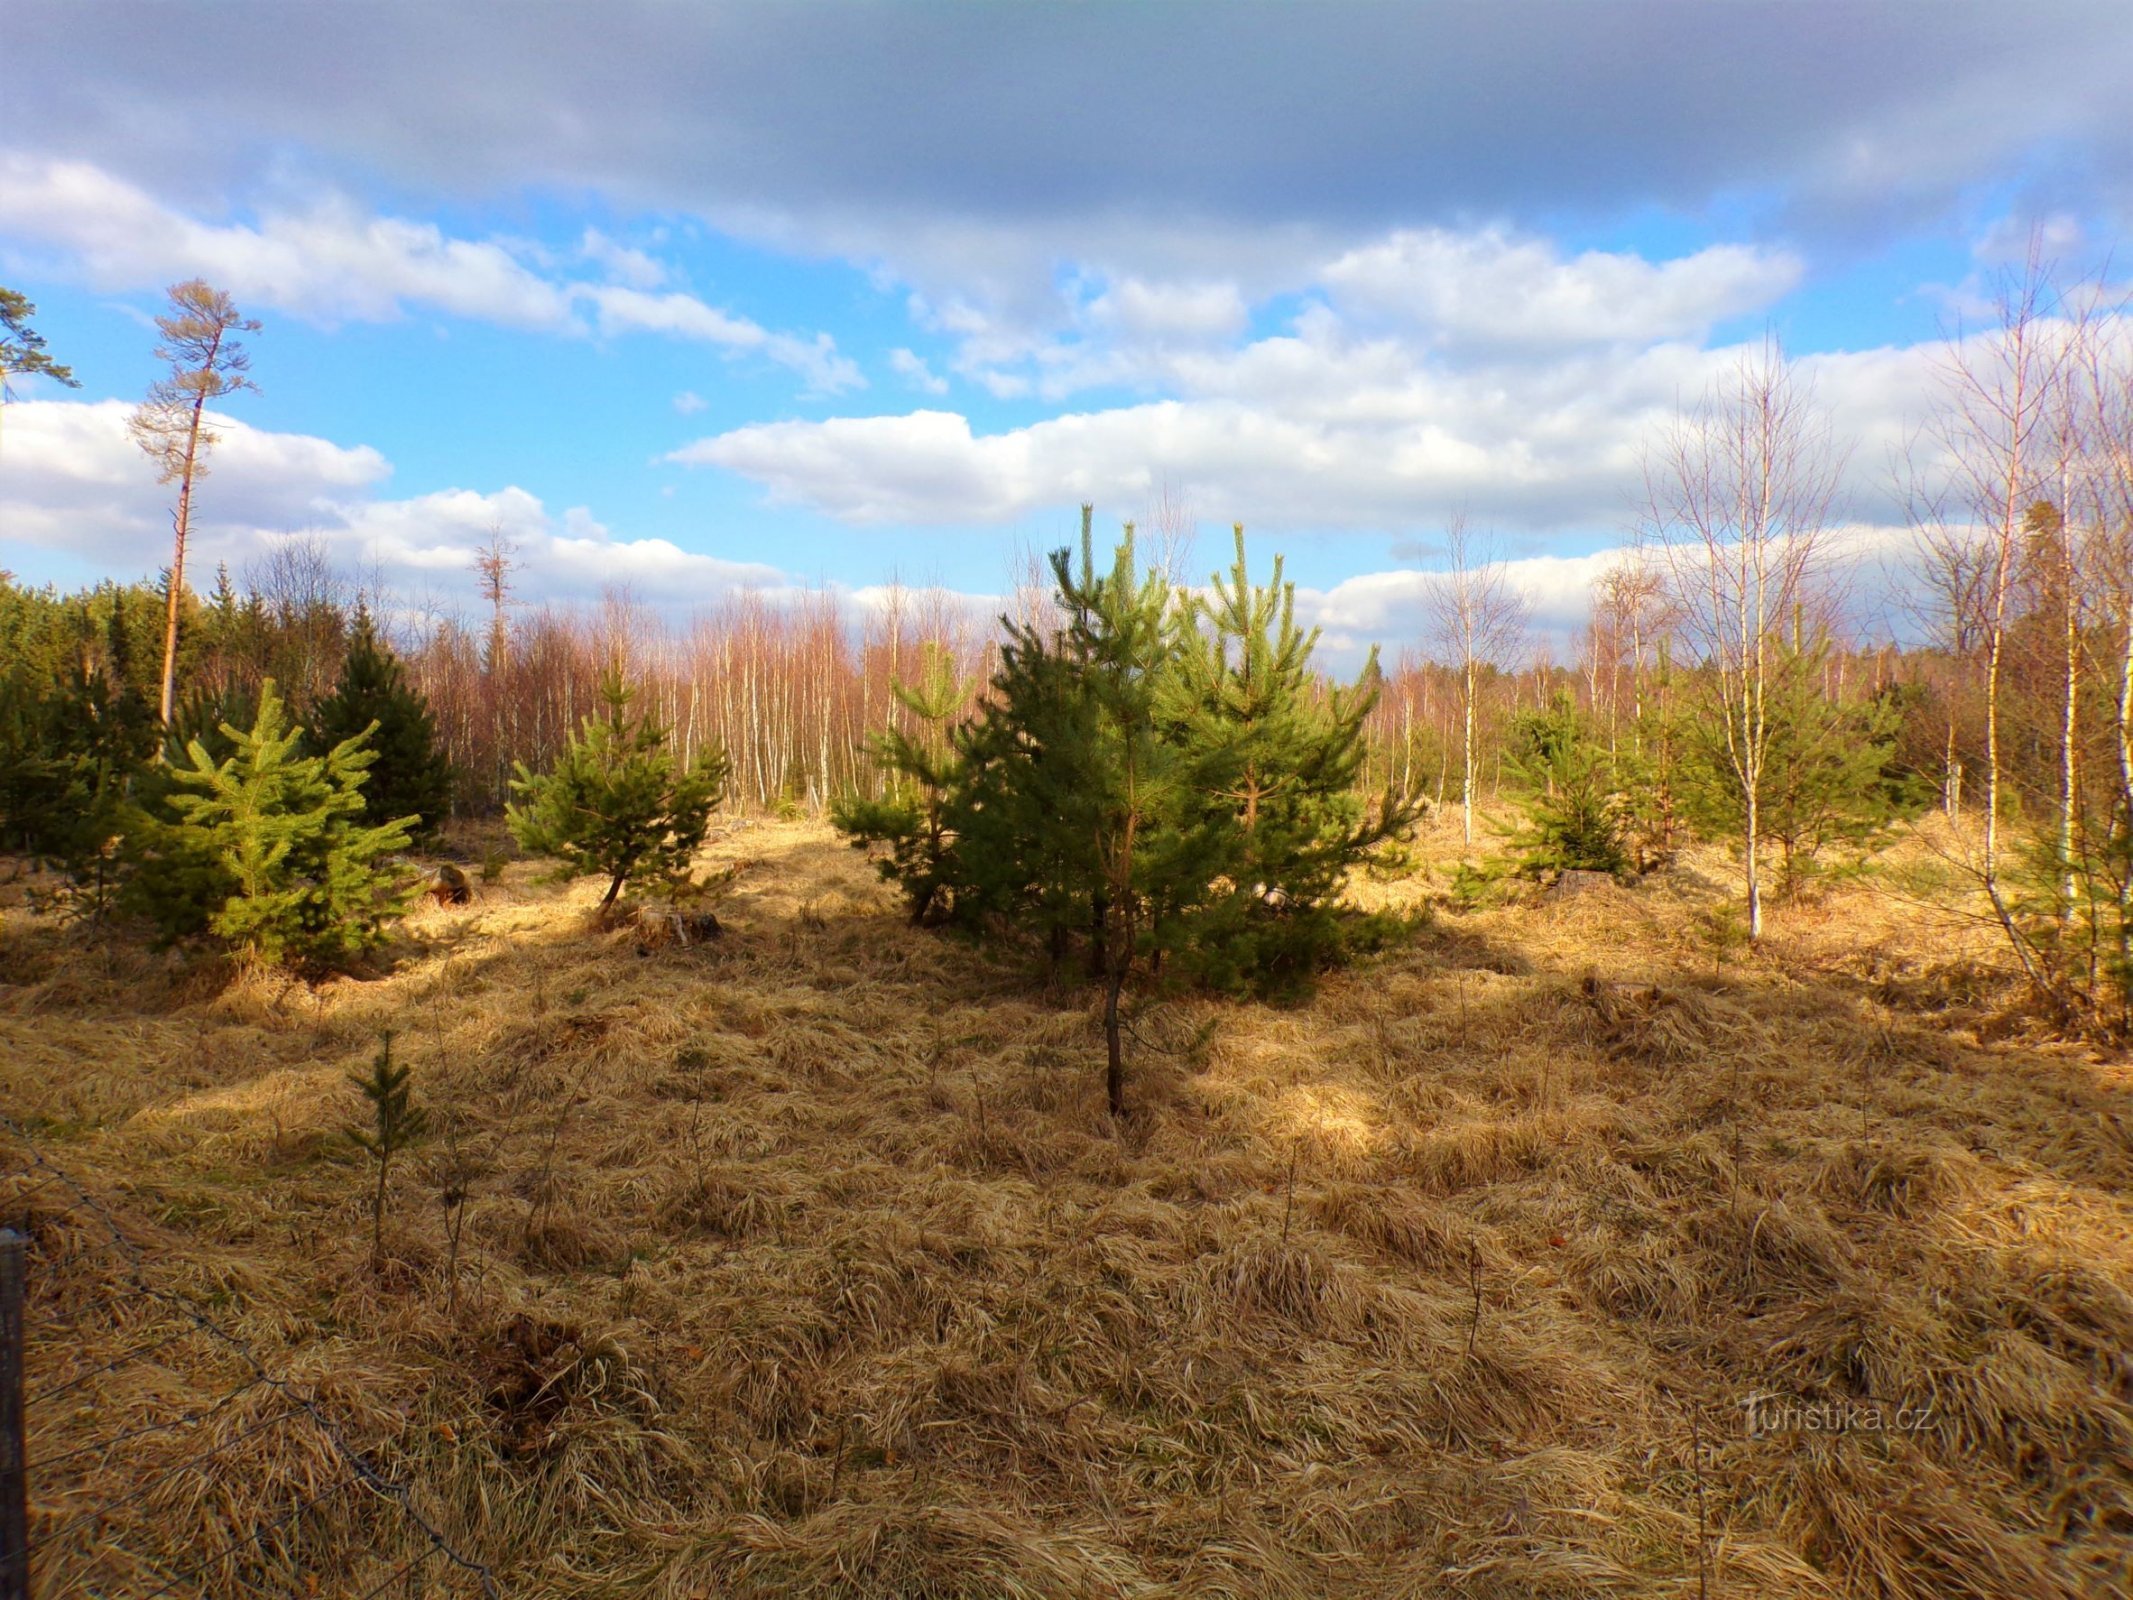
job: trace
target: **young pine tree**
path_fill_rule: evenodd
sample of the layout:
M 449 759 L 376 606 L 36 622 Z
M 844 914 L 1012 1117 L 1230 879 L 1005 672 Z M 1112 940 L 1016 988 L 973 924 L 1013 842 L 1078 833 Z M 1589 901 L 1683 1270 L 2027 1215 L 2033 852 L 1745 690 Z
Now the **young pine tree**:
M 450 765 L 439 746 L 434 720 L 425 699 L 407 683 L 400 661 L 380 639 L 368 610 L 360 610 L 338 679 L 331 693 L 318 703 L 312 717 L 312 747 L 323 751 L 370 728 L 369 748 L 376 754 L 364 788 L 365 809 L 372 818 L 413 817 L 412 835 L 418 840 L 432 838 L 449 811 L 453 781 Z
M 1558 693 L 1545 709 L 1521 713 L 1511 724 L 1507 765 L 1518 784 L 1517 802 L 1524 815 L 1523 825 L 1513 831 L 1508 844 L 1519 875 L 1537 878 L 1573 870 L 1621 874 L 1632 867 L 1625 841 L 1627 818 L 1616 759 L 1611 757 L 1603 735 L 1564 693 Z
M 1874 833 L 1920 799 L 1891 767 L 1902 711 L 1895 699 L 1842 700 L 1825 688 L 1830 648 L 1826 639 L 1770 646 L 1762 741 L 1767 751 L 1756 794 L 1760 837 L 1779 853 L 1775 887 L 1780 899 L 1797 895 L 1832 847 L 1863 845 Z M 1728 761 L 1721 728 L 1706 722 L 1690 726 L 1686 743 L 1686 808 L 1691 821 L 1705 834 L 1738 841 L 1746 828 L 1744 794 Z
M 557 859 L 562 875 L 599 874 L 610 880 L 600 908 L 605 914 L 628 883 L 675 891 L 687 885 L 691 863 L 707 832 L 710 814 L 722 801 L 728 765 L 722 750 L 707 748 L 690 768 L 682 768 L 668 742 L 668 732 L 648 714 L 632 710 L 634 692 L 615 671 L 601 684 L 606 713 L 587 717 L 549 773 L 536 775 L 520 763 L 510 789 L 520 798 L 507 808 L 507 821 L 519 846 L 530 853 Z
M 139 693 L 116 685 L 106 672 L 76 665 L 56 684 L 35 681 L 23 672 L 0 675 L 0 839 L 66 874 L 91 911 L 101 911 L 110 888 L 111 848 L 120 832 L 120 810 L 156 746 L 153 712 Z
M 1235 562 L 1227 578 L 1215 574 L 1210 594 L 1194 602 L 1196 626 L 1181 627 L 1175 656 L 1185 720 L 1177 732 L 1230 774 L 1228 784 L 1201 796 L 1200 818 L 1231 831 L 1235 853 L 1226 875 L 1227 893 L 1210 901 L 1195 933 L 1195 963 L 1201 975 L 1224 985 L 1287 986 L 1308 978 L 1337 942 L 1331 904 L 1349 867 L 1371 849 L 1413 825 L 1420 804 L 1389 792 L 1369 805 L 1357 787 L 1367 751 L 1366 724 L 1379 692 L 1375 651 L 1352 686 L 1322 687 L 1309 665 L 1319 635 L 1294 623 L 1294 585 L 1284 581 L 1278 556 L 1269 585 L 1249 581 L 1242 525 L 1237 525 Z
M 1193 916 L 1235 857 L 1235 825 L 1207 812 L 1203 797 L 1235 786 L 1236 760 L 1228 745 L 1177 737 L 1193 714 L 1174 664 L 1191 616 L 1160 571 L 1139 571 L 1130 527 L 1107 575 L 1094 569 L 1089 508 L 1085 506 L 1079 573 L 1064 549 L 1051 558 L 1065 625 L 1056 634 L 1013 623 L 981 722 L 963 744 L 971 779 L 961 811 L 960 865 L 979 903 L 1004 912 L 1058 949 L 1065 934 L 1086 930 L 1092 973 L 1103 983 L 1107 1103 L 1115 1116 L 1125 1113 L 1122 995 L 1133 974 L 1159 952 L 1188 946 Z
M 951 914 L 954 886 L 952 813 L 964 766 L 949 722 L 967 701 L 970 685 L 958 677 L 952 657 L 944 647 L 930 642 L 924 649 L 918 683 L 891 685 L 896 698 L 921 724 L 916 738 L 893 726 L 870 742 L 870 751 L 880 768 L 891 776 L 890 792 L 879 801 L 855 794 L 840 798 L 831 807 L 832 824 L 851 836 L 854 848 L 887 845 L 889 856 L 876 864 L 883 878 L 899 882 L 915 922 L 931 924 Z
M 409 1067 L 392 1063 L 392 1034 L 388 1031 L 381 1036 L 381 1046 L 368 1075 L 349 1073 L 350 1080 L 364 1095 L 370 1114 L 368 1125 L 348 1128 L 347 1137 L 372 1157 L 377 1172 L 372 1200 L 373 1226 L 371 1265 L 375 1273 L 383 1264 L 382 1234 L 390 1166 L 393 1158 L 428 1132 L 428 1113 L 413 1102 Z
M 909 740 L 876 747 L 908 793 L 886 804 L 844 804 L 837 820 L 862 843 L 886 843 L 915 910 L 941 906 L 968 930 L 1010 928 L 1033 938 L 1057 967 L 1078 941 L 1103 995 L 1107 1100 L 1115 1115 L 1125 1111 L 1124 993 L 1167 956 L 1190 976 L 1225 983 L 1290 984 L 1318 961 L 1328 941 L 1329 902 L 1348 865 L 1412 817 L 1409 805 L 1388 800 L 1371 813 L 1349 792 L 1360 766 L 1372 676 L 1348 690 L 1321 691 L 1307 671 L 1313 637 L 1295 629 L 1289 586 L 1253 587 L 1242 562 L 1204 607 L 1137 562 L 1130 525 L 1108 571 L 1096 569 L 1086 505 L 1078 567 L 1068 549 L 1052 554 L 1058 626 L 1005 620 L 1000 662 L 975 713 L 949 731 L 946 750 Z M 905 701 L 925 718 L 944 721 L 951 707 L 944 682 Z
M 220 731 L 230 753 L 219 758 L 197 739 L 168 772 L 166 793 L 128 814 L 129 845 L 137 859 L 127 896 L 169 939 L 206 931 L 249 961 L 315 967 L 336 965 L 383 940 L 383 925 L 406 907 L 411 890 L 386 859 L 406 847 L 412 817 L 365 825 L 362 786 L 372 756 L 360 734 L 315 757 L 302 754 L 303 729 L 290 725 L 272 679 L 262 684 L 257 715 L 249 729 L 226 723 Z

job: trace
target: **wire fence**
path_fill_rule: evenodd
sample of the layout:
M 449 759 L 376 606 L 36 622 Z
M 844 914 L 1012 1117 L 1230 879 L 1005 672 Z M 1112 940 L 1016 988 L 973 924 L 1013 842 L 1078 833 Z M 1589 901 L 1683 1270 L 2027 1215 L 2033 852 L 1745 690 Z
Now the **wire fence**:
M 305 1379 L 301 1346 L 270 1365 L 199 1297 L 163 1283 L 112 1205 L 50 1159 L 18 1123 L 0 1115 L 0 1600 L 161 1600 L 245 1600 L 259 1595 L 314 1600 L 450 1600 L 501 1595 L 489 1568 L 465 1554 L 419 1506 L 413 1489 L 352 1445 L 333 1413 L 326 1373 Z

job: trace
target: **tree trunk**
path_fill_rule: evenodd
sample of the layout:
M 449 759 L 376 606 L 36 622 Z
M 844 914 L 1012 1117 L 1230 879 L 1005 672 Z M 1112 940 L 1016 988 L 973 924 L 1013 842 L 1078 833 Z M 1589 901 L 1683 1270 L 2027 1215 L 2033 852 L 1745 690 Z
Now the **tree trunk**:
M 2058 844 L 2060 919 L 2063 928 L 2071 921 L 2075 898 L 2074 841 L 2077 785 L 2078 680 L 2079 636 L 2070 529 L 2063 508 L 2061 516 L 2063 612 L 2063 715 L 2061 731 L 2061 811 Z
M 2123 602 L 2125 613 L 2116 714 L 2118 781 L 2118 826 L 2121 849 L 2133 831 L 2133 597 Z M 2121 1031 L 2133 1020 L 2133 936 L 2133 868 L 2119 864 L 2118 903 L 2115 935 Z
M 1123 987 L 1130 962 L 1131 927 L 1125 930 L 1124 948 L 1112 957 L 1107 987 L 1104 1019 L 1107 1053 L 1106 1086 L 1107 1104 L 1112 1117 L 1122 1119 L 1126 1114 L 1120 1006 Z
M 167 598 L 163 669 L 160 698 L 160 720 L 165 731 L 169 731 L 174 715 L 175 675 L 181 599 L 184 586 L 184 565 L 189 532 L 190 505 L 205 396 L 204 389 L 193 403 L 181 476 L 178 503 L 174 515 L 174 553 Z
M 1470 848 L 1473 841 L 1473 792 L 1475 777 L 1474 746 L 1475 721 L 1474 700 L 1476 673 L 1473 659 L 1470 654 L 1465 661 L 1464 676 L 1465 681 L 1462 755 L 1463 843 Z
M 371 1256 L 371 1267 L 374 1274 L 382 1270 L 382 1220 L 384 1212 L 389 1155 L 381 1153 L 378 1168 L 378 1174 L 373 1206 L 373 1242 Z
M 1759 830 L 1760 826 L 1758 784 L 1751 783 L 1746 794 L 1745 833 L 1745 867 L 1747 884 L 1748 930 L 1750 941 L 1759 941 L 1762 931 L 1762 901 L 1759 868 Z

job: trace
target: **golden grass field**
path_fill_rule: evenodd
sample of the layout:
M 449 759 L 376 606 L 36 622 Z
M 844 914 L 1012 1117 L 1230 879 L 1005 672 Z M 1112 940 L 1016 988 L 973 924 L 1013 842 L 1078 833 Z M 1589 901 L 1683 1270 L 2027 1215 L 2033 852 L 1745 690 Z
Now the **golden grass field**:
M 78 1178 L 140 1248 L 151 1288 L 192 1296 L 290 1384 L 259 1387 L 213 1339 L 181 1337 L 30 1410 L 39 1596 L 140 1595 L 337 1481 L 331 1445 L 278 1413 L 306 1395 L 512 1597 L 1690 1596 L 2020 1600 L 2133 1593 L 2133 1069 L 2027 1038 L 1974 930 L 1864 886 L 1777 913 L 1761 950 L 1727 955 L 1705 935 L 1720 866 L 1561 902 L 1440 916 L 1410 945 L 1332 977 L 1303 1008 L 1185 998 L 1143 1014 L 1125 1126 L 1105 1116 L 1092 999 L 902 920 L 893 894 L 822 826 L 764 822 L 725 829 L 708 856 L 742 864 L 715 943 L 653 949 L 590 922 L 594 886 L 547 887 L 520 863 L 471 907 L 418 912 L 384 976 L 304 986 L 211 976 L 8 908 L 0 955 L 0 1095 L 29 1138 L 0 1132 L 0 1169 L 22 1171 L 32 1147 Z M 169 1303 L 140 1294 L 85 1206 L 33 1174 L 0 1190 L 33 1235 L 34 1320 L 68 1329 L 31 1346 L 32 1390 L 185 1330 Z M 392 1504 L 357 1484 L 255 1537 L 180 1594 L 365 1594 L 421 1548 Z M 361 1105 L 350 1082 L 389 1027 L 436 1127 L 394 1171 L 383 1271 L 369 1267 L 369 1159 L 340 1136 Z M 455 1273 L 443 1198 L 453 1160 L 470 1176 Z M 110 1446 L 114 1437 L 221 1403 L 204 1418 Z M 435 1562 L 424 1595 L 477 1592 Z

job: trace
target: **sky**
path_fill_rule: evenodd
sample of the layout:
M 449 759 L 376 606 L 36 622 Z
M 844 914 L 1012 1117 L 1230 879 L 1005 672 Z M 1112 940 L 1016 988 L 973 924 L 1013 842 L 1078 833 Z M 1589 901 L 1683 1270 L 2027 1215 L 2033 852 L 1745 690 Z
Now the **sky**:
M 1648 442 L 1747 349 L 1774 335 L 1801 364 L 1847 452 L 1842 514 L 1872 539 L 1901 524 L 1890 466 L 1930 408 L 1936 362 L 2032 240 L 2078 268 L 2107 260 L 2133 214 L 2133 9 L 2119 0 L 1495 0 L 1448 4 L 452 3 L 10 0 L 0 136 L 0 280 L 37 303 L 36 326 L 83 387 L 18 379 L 0 425 L 0 566 L 36 583 L 151 576 L 168 560 L 170 496 L 124 426 L 158 368 L 153 321 L 170 283 L 204 276 L 263 326 L 247 340 L 258 390 L 230 398 L 196 510 L 194 572 L 245 568 L 296 535 L 413 605 L 473 608 L 472 551 L 497 530 L 516 545 L 520 599 L 587 603 L 617 589 L 680 617 L 741 587 L 830 589 L 864 609 L 891 583 L 945 585 L 982 612 L 1094 502 L 1100 527 L 1189 511 L 1201 570 L 1227 561 L 1229 524 L 1243 521 L 1261 568 L 1278 552 L 1336 654 L 1423 640 L 1422 596 L 1455 516 L 1510 561 L 1543 637 L 1575 629 L 1591 580 L 1632 527 Z

